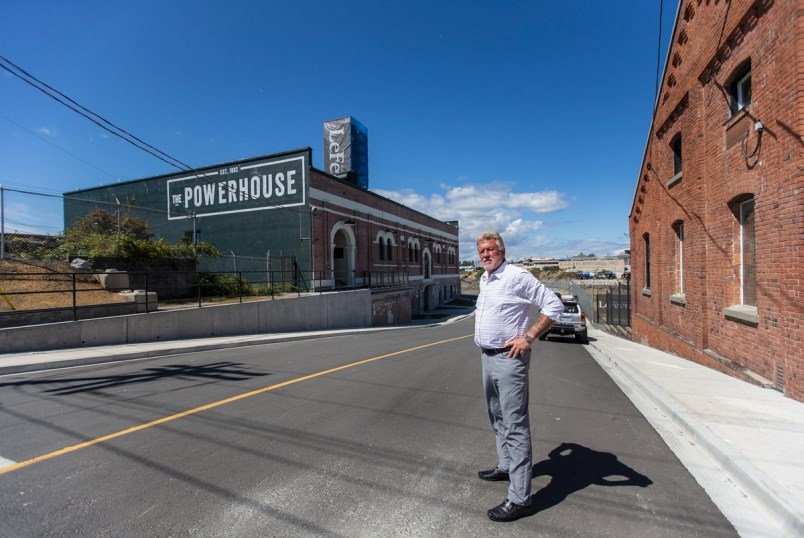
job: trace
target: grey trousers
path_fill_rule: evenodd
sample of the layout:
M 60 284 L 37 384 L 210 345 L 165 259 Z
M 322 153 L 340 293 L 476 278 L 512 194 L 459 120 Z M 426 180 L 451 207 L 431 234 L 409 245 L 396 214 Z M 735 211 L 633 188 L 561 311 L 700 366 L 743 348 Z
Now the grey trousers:
M 528 407 L 529 393 L 529 376 L 530 350 L 525 355 L 518 358 L 510 358 L 506 352 L 491 356 L 481 352 L 484 390 L 490 422 L 495 434 L 498 459 L 498 468 L 509 473 L 510 482 L 508 494 L 508 500 L 520 505 L 529 505 L 531 500 L 532 450 Z

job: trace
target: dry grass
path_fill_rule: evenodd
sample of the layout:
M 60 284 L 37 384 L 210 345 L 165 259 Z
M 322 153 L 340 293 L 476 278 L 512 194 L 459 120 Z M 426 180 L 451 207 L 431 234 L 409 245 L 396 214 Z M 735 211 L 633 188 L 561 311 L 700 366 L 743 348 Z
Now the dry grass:
M 0 260 L 0 312 L 69 307 L 73 306 L 73 275 L 75 275 L 76 302 L 78 306 L 127 302 L 127 299 L 114 292 L 110 292 L 103 289 L 93 274 L 78 272 L 65 262 L 58 263 L 28 262 L 13 260 Z

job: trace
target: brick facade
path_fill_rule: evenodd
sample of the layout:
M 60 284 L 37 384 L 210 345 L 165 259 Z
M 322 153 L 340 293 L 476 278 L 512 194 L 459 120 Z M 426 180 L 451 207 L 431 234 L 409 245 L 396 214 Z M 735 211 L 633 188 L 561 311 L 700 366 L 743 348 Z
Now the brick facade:
M 797 0 L 681 0 L 629 219 L 635 340 L 662 349 L 753 382 L 772 386 L 792 398 L 804 402 L 804 349 L 801 324 L 804 301 L 804 195 L 802 152 L 804 100 L 802 93 L 804 11 Z M 747 216 L 741 226 L 740 202 Z M 751 227 L 755 241 L 751 251 Z
M 403 274 L 410 289 L 411 312 L 416 314 L 428 311 L 460 295 L 459 260 L 459 231 L 457 226 L 440 221 L 401 204 L 349 184 L 312 168 L 310 202 L 312 208 L 313 273 L 324 275 L 321 285 L 326 288 L 328 273 L 333 280 L 344 279 L 336 273 L 347 272 L 345 285 L 375 285 L 385 277 L 390 282 Z M 339 271 L 333 248 L 342 242 L 354 253 L 348 251 L 343 254 L 348 260 Z

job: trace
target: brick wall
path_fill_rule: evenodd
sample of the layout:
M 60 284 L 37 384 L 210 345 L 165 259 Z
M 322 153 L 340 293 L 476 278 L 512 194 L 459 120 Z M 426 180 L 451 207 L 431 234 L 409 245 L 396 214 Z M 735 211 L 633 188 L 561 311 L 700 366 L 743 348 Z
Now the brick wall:
M 804 347 L 801 340 L 804 297 L 804 191 L 801 136 L 804 131 L 801 75 L 804 64 L 800 34 L 804 12 L 798 9 L 796 0 L 734 0 L 730 2 L 681 1 L 656 110 L 630 214 L 634 315 L 633 333 L 636 340 L 752 381 L 772 386 L 793 398 L 804 402 Z M 733 202 L 743 195 L 753 195 L 756 245 L 756 309 L 734 309 L 740 302 L 740 228 Z M 730 84 L 750 60 L 752 104 L 734 114 L 729 103 Z M 684 227 L 683 258 L 683 294 L 679 293 L 677 236 L 673 225 L 682 222 Z M 672 140 L 680 135 L 683 161 L 681 176 L 674 174 Z M 645 286 L 645 233 L 650 239 L 651 286 Z M 757 122 L 764 124 L 761 133 L 754 129 Z
M 460 294 L 458 228 L 403 205 L 359 188 L 316 170 L 311 170 L 311 203 L 315 208 L 312 227 L 314 272 L 326 273 L 333 264 L 331 257 L 331 235 L 345 221 L 350 221 L 349 230 L 354 236 L 355 247 L 354 276 L 360 280 L 365 272 L 372 272 L 376 277 L 381 273 L 403 273 L 407 275 L 411 301 L 410 309 L 414 314 L 435 308 Z M 378 237 L 392 240 L 392 257 L 388 259 L 387 252 L 380 258 Z M 410 261 L 408 246 L 410 239 L 418 246 L 418 259 Z M 425 255 L 429 257 L 430 274 L 425 274 Z

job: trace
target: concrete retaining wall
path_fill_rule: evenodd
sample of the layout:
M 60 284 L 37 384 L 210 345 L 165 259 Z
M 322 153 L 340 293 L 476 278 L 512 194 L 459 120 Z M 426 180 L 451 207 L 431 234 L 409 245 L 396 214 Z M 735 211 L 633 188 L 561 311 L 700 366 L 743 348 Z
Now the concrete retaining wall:
M 370 327 L 372 323 L 372 296 L 370 290 L 356 290 L 346 292 L 328 293 L 292 298 L 251 302 L 240 304 L 207 306 L 184 310 L 170 310 L 130 315 L 0 329 L 0 353 L 27 352 L 82 347 L 209 337 L 296 331 L 306 331 L 361 327 Z

